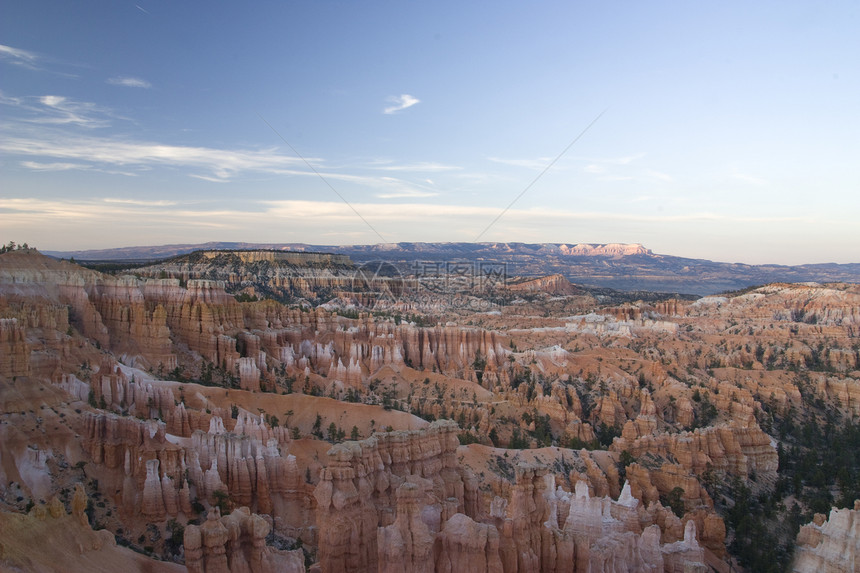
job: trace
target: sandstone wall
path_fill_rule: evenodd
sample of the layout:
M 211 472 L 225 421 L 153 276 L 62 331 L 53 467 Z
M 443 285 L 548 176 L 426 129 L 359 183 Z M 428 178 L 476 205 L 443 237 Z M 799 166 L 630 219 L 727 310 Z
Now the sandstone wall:
M 854 508 L 832 509 L 827 520 L 820 514 L 816 514 L 814 521 L 800 528 L 797 538 L 797 544 L 792 571 L 799 573 L 833 573 L 856 572 L 860 566 L 860 500 L 854 502 Z
M 200 526 L 190 525 L 184 529 L 184 542 L 186 566 L 189 573 L 305 573 L 304 558 L 301 551 L 279 551 L 266 546 L 266 537 L 271 529 L 269 523 L 261 516 L 250 512 L 247 507 L 241 507 L 222 517 L 217 508 L 210 510 L 204 523 Z

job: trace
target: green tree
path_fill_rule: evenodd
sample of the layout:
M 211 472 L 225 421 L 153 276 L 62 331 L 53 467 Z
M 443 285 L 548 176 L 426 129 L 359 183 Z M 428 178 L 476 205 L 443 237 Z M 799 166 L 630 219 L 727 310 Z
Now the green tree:
M 320 414 L 317 414 L 315 421 L 312 427 L 312 434 L 318 438 L 322 438 L 321 427 L 322 419 Z
M 215 505 L 219 508 L 222 516 L 226 515 L 230 513 L 229 504 L 229 494 L 221 490 L 217 490 L 213 492 L 213 497 L 215 501 Z
M 619 463 L 621 467 L 619 473 L 620 478 L 622 481 L 626 479 L 626 472 L 627 468 L 630 464 L 635 462 L 635 459 L 631 453 L 627 450 L 623 450 L 619 457 Z
M 529 447 L 528 439 L 526 437 L 522 436 L 518 428 L 514 428 L 511 439 L 509 443 L 508 447 L 512 449 L 525 449 Z
M 674 487 L 664 498 L 662 495 L 661 503 L 668 506 L 679 518 L 683 517 L 685 510 L 683 498 L 685 491 L 682 487 Z

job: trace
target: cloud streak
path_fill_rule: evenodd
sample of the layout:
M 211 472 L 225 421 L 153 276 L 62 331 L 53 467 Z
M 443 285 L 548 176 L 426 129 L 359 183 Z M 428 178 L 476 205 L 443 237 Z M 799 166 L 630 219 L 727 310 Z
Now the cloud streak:
M 463 168 L 459 166 L 442 164 L 435 162 L 422 162 L 407 164 L 396 164 L 391 161 L 382 160 L 370 163 L 368 167 L 376 170 L 387 171 L 420 172 L 437 172 L 463 170 Z
M 730 177 L 736 180 L 746 183 L 758 186 L 763 186 L 768 184 L 768 181 L 762 178 L 747 174 L 736 171 L 731 173 Z
M 29 161 L 23 161 L 19 164 L 28 169 L 35 171 L 57 171 L 80 170 L 86 170 L 91 169 L 89 165 L 75 163 L 61 162 L 44 163 Z
M 73 100 L 63 96 L 55 95 L 12 97 L 0 92 L 0 104 L 14 108 L 20 114 L 17 121 L 34 124 L 61 126 L 75 126 L 87 128 L 101 128 L 110 126 L 111 120 L 116 118 L 110 110 L 92 103 Z
M 141 88 L 147 89 L 152 87 L 150 82 L 139 78 L 119 76 L 107 79 L 107 83 L 112 85 L 124 87 Z
M 62 96 L 47 95 L 39 98 L 39 102 L 43 107 L 44 115 L 27 120 L 35 123 L 59 125 L 72 124 L 87 128 L 96 128 L 109 127 L 108 111 L 93 103 L 74 101 Z
M 89 128 L 106 126 L 111 112 L 94 105 L 73 101 L 61 96 L 49 96 L 22 98 L 7 97 L 0 91 L 0 103 L 16 107 L 27 115 L 3 126 L 7 137 L 0 139 L 0 151 L 19 158 L 20 167 L 36 171 L 88 170 L 135 176 L 140 172 L 158 167 L 183 170 L 186 176 L 213 183 L 222 183 L 246 173 L 310 177 L 316 177 L 317 173 L 304 168 L 304 160 L 292 154 L 285 154 L 276 147 L 260 149 L 230 149 L 176 145 L 72 133 L 72 128 L 81 127 Z M 412 173 L 459 172 L 460 167 L 428 162 L 399 165 L 385 162 L 326 168 L 324 159 L 313 157 L 307 160 L 317 166 L 318 174 L 329 181 L 340 181 L 378 190 L 383 198 L 429 197 L 437 194 L 417 184 L 395 177 L 382 176 L 377 172 Z M 115 170 L 120 166 L 128 168 L 122 171 Z
M 114 203 L 118 204 L 139 206 L 156 207 L 172 206 L 177 205 L 177 201 L 165 200 L 141 200 L 133 199 L 111 198 L 105 198 L 102 200 L 106 203 Z
M 385 193 L 381 193 L 374 195 L 378 198 L 384 199 L 405 198 L 423 198 L 437 196 L 439 195 L 439 193 L 428 191 L 422 191 L 411 189 L 404 189 L 404 190 Z
M 106 233 L 121 235 L 126 244 L 142 244 L 157 233 L 162 242 L 204 242 L 208 240 L 233 240 L 271 242 L 317 242 L 325 240 L 375 243 L 376 238 L 348 206 L 338 201 L 291 200 L 247 201 L 239 203 L 176 201 L 169 197 L 144 200 L 111 197 L 83 199 L 40 199 L 18 196 L 0 198 L 0 212 L 10 231 L 45 249 L 101 248 Z M 731 222 L 744 229 L 750 225 L 809 224 L 821 223 L 810 216 L 798 217 L 726 215 L 713 212 L 693 212 L 669 215 L 648 215 L 610 211 L 577 211 L 548 206 L 509 210 L 505 225 L 488 240 L 507 240 L 512 231 L 524 233 L 536 242 L 570 241 L 570 233 L 603 232 L 607 229 L 629 229 L 656 223 L 689 229 L 715 228 Z M 470 240 L 478 228 L 497 214 L 497 208 L 488 206 L 383 201 L 352 203 L 369 222 L 395 240 Z
M 53 158 L 69 163 L 74 160 L 105 165 L 126 166 L 150 166 L 154 165 L 195 168 L 205 170 L 217 180 L 224 180 L 244 171 L 277 172 L 300 163 L 299 159 L 279 154 L 275 149 L 255 150 L 233 150 L 199 147 L 120 141 L 109 138 L 85 137 L 70 137 L 58 134 L 54 137 L 45 137 L 41 139 L 18 137 L 8 137 L 0 142 L 0 150 L 10 154 Z M 38 168 L 39 164 L 30 161 L 25 167 Z
M 33 52 L 1 44 L 0 45 L 0 59 L 8 61 L 13 64 L 25 67 L 29 69 L 38 69 L 36 62 L 40 59 L 38 55 Z
M 52 58 L 43 56 L 35 52 L 6 45 L 0 44 L 0 60 L 13 65 L 37 72 L 46 72 L 68 78 L 78 78 L 76 74 L 61 72 L 46 68 L 44 64 L 56 64 L 67 65 Z
M 693 212 L 674 215 L 646 215 L 635 213 L 596 211 L 573 211 L 548 207 L 535 207 L 527 209 L 511 209 L 505 215 L 513 220 L 538 224 L 546 220 L 565 221 L 577 220 L 588 221 L 654 222 L 684 222 L 707 221 L 754 222 L 762 223 L 775 222 L 801 222 L 803 217 L 775 217 L 737 216 L 708 212 Z M 476 218 L 496 216 L 498 209 L 493 206 L 461 205 L 429 203 L 353 203 L 355 207 L 365 213 L 367 219 L 378 222 L 389 221 L 421 220 L 429 222 L 429 218 Z M 339 220 L 354 216 L 347 206 L 337 202 L 297 200 L 261 201 L 260 204 L 267 206 L 267 215 L 278 216 L 295 216 Z
M 391 96 L 386 99 L 391 105 L 383 109 L 383 114 L 395 114 L 408 108 L 420 103 L 420 100 L 409 94 L 403 94 L 399 96 Z
M 532 159 L 509 159 L 494 157 L 487 157 L 488 160 L 495 163 L 517 167 L 522 167 L 533 170 L 541 170 L 546 168 L 548 164 L 552 161 L 553 157 L 543 157 Z
M 152 142 L 121 141 L 113 138 L 89 136 L 70 136 L 57 130 L 49 132 L 42 130 L 37 137 L 8 137 L 0 140 L 0 152 L 35 159 L 22 159 L 19 163 L 22 167 L 35 171 L 91 170 L 132 176 L 137 175 L 134 170 L 142 171 L 157 167 L 188 170 L 186 176 L 213 183 L 224 183 L 246 173 L 316 177 L 316 173 L 303 168 L 303 161 L 298 157 L 283 154 L 275 148 L 252 150 L 240 150 L 170 145 Z M 436 192 L 395 177 L 338 172 L 332 169 L 318 169 L 319 174 L 327 180 L 350 183 L 379 191 L 379 198 L 411 198 L 436 196 Z M 319 158 L 309 158 L 312 163 L 319 165 L 325 162 Z M 125 171 L 117 171 L 117 167 L 125 167 Z

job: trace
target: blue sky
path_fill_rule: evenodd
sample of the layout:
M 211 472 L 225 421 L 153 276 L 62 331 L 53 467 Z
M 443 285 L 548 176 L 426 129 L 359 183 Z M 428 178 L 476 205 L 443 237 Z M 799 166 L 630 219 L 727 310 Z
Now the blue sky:
M 860 4 L 853 2 L 675 2 L 342 2 L 82 2 L 0 1 L 0 241 L 27 242 L 47 251 L 219 240 L 351 244 L 406 241 L 637 242 L 664 254 L 752 263 L 860 262 Z M 528 190 L 485 233 L 481 232 L 528 186 Z M 558 159 L 559 154 L 599 115 L 599 119 Z

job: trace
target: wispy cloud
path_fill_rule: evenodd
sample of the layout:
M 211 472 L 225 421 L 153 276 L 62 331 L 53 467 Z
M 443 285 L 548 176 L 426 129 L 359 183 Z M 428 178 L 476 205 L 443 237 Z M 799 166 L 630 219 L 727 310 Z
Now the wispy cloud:
M 214 225 L 226 225 L 230 219 L 242 224 L 263 217 L 276 221 L 303 221 L 310 225 L 331 224 L 347 220 L 359 222 L 350 207 L 339 201 L 285 200 L 265 201 L 250 201 L 227 209 L 167 200 L 133 200 L 118 198 L 65 199 L 38 199 L 19 197 L 4 197 L 2 204 L 2 211 L 17 213 L 32 213 L 49 217 L 59 214 L 89 219 L 122 216 L 150 215 L 160 218 L 200 220 L 210 219 Z M 544 221 L 562 221 L 681 222 L 714 221 L 771 223 L 775 222 L 804 222 L 808 217 L 753 216 L 731 215 L 708 212 L 694 212 L 671 215 L 646 215 L 639 213 L 630 213 L 598 211 L 572 211 L 547 207 L 535 207 L 527 209 L 511 209 L 506 215 L 519 224 L 540 224 Z M 352 204 L 374 222 L 425 221 L 429 226 L 434 220 L 450 222 L 450 218 L 458 218 L 457 225 L 496 215 L 498 209 L 488 206 L 443 204 L 435 203 L 376 203 L 365 202 Z M 136 220 L 126 219 L 122 224 L 133 225 Z
M 275 149 L 255 150 L 233 150 L 136 142 L 119 141 L 109 138 L 87 137 L 73 137 L 57 134 L 53 137 L 32 138 L 8 137 L 0 141 L 0 150 L 10 154 L 53 158 L 63 160 L 74 160 L 106 165 L 147 166 L 159 165 L 203 169 L 207 175 L 223 180 L 243 171 L 275 172 L 299 163 L 299 159 L 278 153 Z
M 198 147 L 175 146 L 152 143 L 123 142 L 108 138 L 66 138 L 58 135 L 40 140 L 18 138 L 0 139 L 0 151 L 11 154 L 53 158 L 60 161 L 52 162 L 21 161 L 21 166 L 39 171 L 58 170 L 63 166 L 68 169 L 90 169 L 108 173 L 134 175 L 134 173 L 119 172 L 114 169 L 120 166 L 144 170 L 159 166 L 195 170 L 186 176 L 209 182 L 224 183 L 242 174 L 253 173 L 317 177 L 315 173 L 301 168 L 301 159 L 279 153 L 276 149 L 252 150 L 235 150 Z M 421 184 L 410 183 L 399 178 L 372 176 L 317 169 L 329 181 L 341 181 L 379 190 L 381 198 L 431 197 L 437 194 L 433 191 L 421 188 Z M 316 158 L 312 161 L 319 165 L 323 160 Z
M 458 170 L 462 170 L 462 166 L 448 165 L 435 162 L 422 162 L 407 164 L 395 164 L 394 162 L 386 160 L 382 160 L 368 165 L 371 169 L 386 171 L 421 172 L 437 172 Z
M 56 171 L 79 170 L 84 170 L 91 169 L 89 165 L 74 163 L 60 162 L 44 163 L 29 161 L 23 161 L 19 163 L 25 168 L 36 171 Z
M 751 175 L 739 172 L 737 171 L 733 171 L 730 176 L 734 179 L 747 183 L 759 186 L 763 186 L 769 183 L 767 180 Z
M 23 167 L 30 170 L 38 172 L 54 172 L 78 170 L 79 171 L 92 171 L 115 175 L 120 175 L 134 177 L 140 175 L 137 173 L 112 169 L 104 168 L 89 164 L 62 162 L 49 162 L 21 161 L 19 164 Z
M 108 78 L 107 83 L 118 86 L 137 88 L 151 88 L 150 82 L 139 78 L 132 77 L 118 76 L 119 77 Z
M 517 222 L 539 225 L 545 220 L 566 221 L 580 220 L 585 221 L 661 222 L 727 221 L 732 222 L 801 222 L 803 217 L 739 216 L 708 212 L 694 212 L 671 215 L 649 215 L 638 213 L 595 211 L 572 211 L 548 207 L 534 207 L 526 209 L 511 209 L 505 216 Z M 448 218 L 471 218 L 475 223 L 477 218 L 497 215 L 498 209 L 492 206 L 483 206 L 428 203 L 356 203 L 352 205 L 363 212 L 370 221 L 388 221 L 423 220 L 431 224 L 433 217 Z M 286 200 L 282 201 L 261 201 L 268 207 L 267 216 L 287 216 L 291 213 L 304 217 L 346 219 L 354 216 L 348 206 L 337 202 L 323 201 Z
M 40 59 L 38 55 L 33 52 L 0 44 L 0 59 L 7 61 L 15 65 L 19 65 L 31 69 L 39 69 L 36 65 L 37 61 Z
M 552 161 L 553 157 L 543 157 L 527 159 L 508 159 L 496 157 L 487 157 L 487 160 L 496 163 L 518 167 L 522 167 L 534 170 L 541 170 L 546 168 L 548 164 Z
M 72 226 L 82 232 L 81 224 L 111 227 L 121 226 L 126 228 L 147 229 L 181 224 L 193 227 L 211 227 L 220 228 L 230 226 L 230 211 L 222 209 L 193 209 L 191 205 L 179 205 L 171 201 L 140 201 L 109 198 L 69 199 L 42 199 L 7 197 L 3 201 L 0 211 L 12 214 L 11 221 L 14 225 L 23 228 L 35 228 L 49 226 Z
M 127 205 L 154 207 L 172 206 L 177 205 L 177 201 L 165 200 L 141 200 L 135 199 L 113 198 L 106 198 L 102 199 L 106 203 L 113 203 Z
M 81 102 L 69 99 L 63 96 L 47 95 L 39 98 L 39 102 L 43 107 L 44 114 L 29 120 L 36 123 L 57 125 L 72 124 L 88 128 L 98 128 L 110 126 L 108 110 L 90 102 Z
M 138 172 L 158 167 L 185 169 L 185 175 L 208 182 L 226 182 L 241 174 L 258 173 L 279 176 L 283 175 L 317 177 L 317 173 L 329 181 L 340 181 L 375 190 L 389 197 L 427 197 L 435 195 L 435 190 L 424 188 L 424 183 L 407 181 L 397 177 L 381 176 L 356 166 L 335 168 L 327 167 L 323 159 L 311 157 L 307 160 L 315 165 L 316 173 L 304 167 L 303 161 L 294 155 L 281 152 L 278 148 L 254 149 L 232 149 L 186 146 L 124 140 L 118 138 L 70 134 L 61 124 L 51 128 L 35 127 L 20 123 L 5 126 L 8 136 L 0 141 L 0 152 L 20 157 L 20 165 L 33 170 L 89 169 L 108 173 L 134 175 Z M 410 172 L 459 171 L 458 167 L 429 163 L 421 164 L 380 166 L 384 172 Z M 44 101 L 54 107 L 62 107 L 68 103 L 62 98 L 48 96 Z M 39 123 L 50 123 L 46 117 L 28 121 Z M 127 167 L 124 172 L 115 171 L 118 166 Z M 53 118 L 57 124 L 70 123 Z M 4 98 L 16 104 L 15 98 Z
M 229 178 L 222 178 L 197 174 L 190 174 L 189 176 L 193 178 L 209 182 L 216 183 L 225 183 L 229 182 Z
M 423 191 L 412 189 L 402 189 L 404 190 L 385 193 L 381 193 L 374 195 L 378 198 L 384 199 L 403 198 L 423 198 L 436 196 L 440 193 L 429 191 Z
M 629 202 L 633 203 L 654 201 L 657 197 L 650 195 L 640 195 L 629 199 Z
M 383 113 L 386 114 L 394 114 L 420 103 L 420 100 L 409 94 L 403 94 L 399 96 L 389 96 L 386 101 L 390 102 L 393 105 L 384 108 Z
M 631 155 L 606 158 L 578 158 L 586 163 L 582 168 L 582 172 L 595 176 L 596 180 L 607 181 L 624 181 L 635 180 L 645 182 L 656 180 L 666 182 L 673 182 L 675 178 L 666 173 L 654 169 L 646 168 L 636 163 L 645 156 L 644 152 Z
M 203 242 L 207 240 L 232 240 L 270 242 L 317 241 L 330 232 L 336 245 L 347 239 L 355 243 L 374 242 L 378 239 L 345 203 L 338 201 L 288 200 L 266 201 L 244 200 L 238 203 L 216 201 L 194 202 L 173 201 L 170 197 L 145 201 L 105 198 L 76 199 L 61 197 L 46 199 L 6 195 L 0 201 L 0 210 L 8 233 L 26 235 L 29 242 L 46 249 L 93 248 L 104 245 L 104 236 L 121 236 L 125 244 L 151 244 L 153 235 L 163 242 Z M 710 225 L 741 224 L 792 226 L 821 223 L 810 216 L 792 217 L 723 214 L 712 212 L 693 212 L 674 214 L 647 214 L 617 211 L 582 211 L 546 206 L 510 210 L 506 215 L 506 225 L 495 230 L 487 240 L 510 240 L 511 233 L 533 237 L 535 241 L 558 241 L 553 235 L 565 236 L 573 227 L 580 233 L 610 229 L 629 229 L 648 224 L 679 225 L 686 229 L 699 229 Z M 351 204 L 372 224 L 394 240 L 471 240 L 478 229 L 497 214 L 497 208 L 483 205 L 442 204 L 438 202 L 406 203 L 394 201 L 365 202 Z
M 645 157 L 645 153 L 640 152 L 632 155 L 615 158 L 611 158 L 606 160 L 606 162 L 616 164 L 622 165 L 626 165 Z
M 108 127 L 112 119 L 118 118 L 110 110 L 92 103 L 73 100 L 63 96 L 53 95 L 17 97 L 7 96 L 0 91 L 0 104 L 14 108 L 19 112 L 18 121 L 37 124 L 61 126 L 70 125 L 88 128 L 97 128 Z
M 0 61 L 4 62 L 38 72 L 46 72 L 69 78 L 74 78 L 79 77 L 75 74 L 51 70 L 45 66 L 50 64 L 66 66 L 68 65 L 53 58 L 44 56 L 35 52 L 0 44 Z
M 432 217 L 474 217 L 495 214 L 496 209 L 492 207 L 478 206 L 449 205 L 433 203 L 386 203 L 353 203 L 353 207 L 363 213 L 367 219 L 375 222 L 400 221 L 423 221 L 430 224 Z M 312 218 L 317 224 L 327 221 L 332 223 L 338 221 L 355 219 L 355 215 L 348 206 L 338 202 L 328 201 L 284 200 L 280 201 L 266 201 L 260 202 L 267 207 L 267 215 L 275 217 Z
M 674 181 L 674 177 L 670 175 L 656 170 L 649 169 L 645 171 L 645 175 L 652 178 L 668 182 Z
M 644 158 L 646 154 L 644 152 L 641 152 L 630 155 L 615 157 L 606 157 L 600 158 L 579 156 L 574 158 L 579 161 L 586 162 L 590 164 L 628 165 L 640 159 Z
M 602 175 L 597 178 L 602 181 L 628 181 L 635 180 L 636 177 L 629 175 L 623 175 L 605 174 L 607 175 Z

